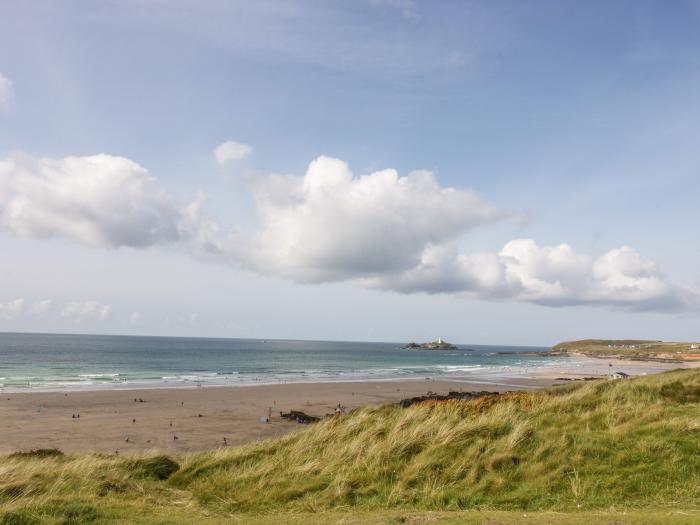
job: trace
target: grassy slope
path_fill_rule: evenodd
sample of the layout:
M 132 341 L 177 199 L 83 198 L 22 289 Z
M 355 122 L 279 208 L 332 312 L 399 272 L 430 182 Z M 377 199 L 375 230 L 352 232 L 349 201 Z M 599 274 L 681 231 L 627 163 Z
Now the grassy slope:
M 90 455 L 0 458 L 0 509 L 7 511 L 0 524 L 35 523 L 220 523 L 235 515 L 247 523 L 280 522 L 273 512 L 285 512 L 284 522 L 325 523 L 349 519 L 346 510 L 367 517 L 362 523 L 420 522 L 426 511 L 436 511 L 441 523 L 534 523 L 614 522 L 619 523 L 694 523 L 700 514 L 700 370 L 683 370 L 626 381 L 578 383 L 544 391 L 504 396 L 496 400 L 431 404 L 403 409 L 393 406 L 363 409 L 341 418 L 328 420 L 290 437 L 179 458 L 182 467 L 165 481 L 173 466 L 164 458 L 130 458 Z
M 587 355 L 598 356 L 609 356 L 650 357 L 658 357 L 668 359 L 680 359 L 687 355 L 695 355 L 700 354 L 700 350 L 690 348 L 695 343 L 685 342 L 669 342 L 645 340 L 606 340 L 589 339 L 583 340 L 562 342 L 552 347 L 550 351 L 554 353 L 565 353 L 574 352 Z M 634 344 L 635 348 L 628 348 Z

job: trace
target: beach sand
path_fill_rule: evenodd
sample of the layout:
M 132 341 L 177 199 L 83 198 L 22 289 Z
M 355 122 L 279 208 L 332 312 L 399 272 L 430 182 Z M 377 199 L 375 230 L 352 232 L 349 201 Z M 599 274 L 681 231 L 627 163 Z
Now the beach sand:
M 0 454 L 40 448 L 57 448 L 65 452 L 77 452 L 128 453 L 155 450 L 174 452 L 198 451 L 224 446 L 224 437 L 229 445 L 244 443 L 259 439 L 276 437 L 302 429 L 307 426 L 279 418 L 280 411 L 301 410 L 308 414 L 321 416 L 332 412 L 338 403 L 350 408 L 394 402 L 407 397 L 426 394 L 430 390 L 446 394 L 450 389 L 503 391 L 549 385 L 552 381 L 521 379 L 516 382 L 508 381 L 509 386 L 430 380 L 266 385 L 255 386 L 83 391 L 3 393 L 0 397 Z M 269 423 L 260 423 L 261 416 L 267 416 L 269 411 L 272 415 Z
M 650 373 L 679 366 L 653 363 L 588 359 L 586 364 L 574 359 L 569 366 L 536 370 L 516 378 L 510 377 L 456 381 L 432 380 L 417 380 L 292 384 L 189 388 L 109 389 L 92 391 L 0 393 L 0 454 L 40 448 L 57 448 L 65 452 L 131 453 L 155 450 L 180 453 L 204 450 L 281 436 L 307 427 L 280 418 L 280 411 L 300 410 L 312 415 L 321 416 L 332 412 L 339 402 L 349 409 L 361 406 L 385 404 L 432 391 L 443 394 L 451 390 L 473 391 L 477 390 L 506 391 L 550 386 L 556 383 L 555 377 L 580 377 L 608 373 L 610 363 L 614 363 L 613 370 L 623 370 L 631 374 Z M 269 411 L 272 415 L 269 423 L 260 422 L 261 416 L 267 416 Z

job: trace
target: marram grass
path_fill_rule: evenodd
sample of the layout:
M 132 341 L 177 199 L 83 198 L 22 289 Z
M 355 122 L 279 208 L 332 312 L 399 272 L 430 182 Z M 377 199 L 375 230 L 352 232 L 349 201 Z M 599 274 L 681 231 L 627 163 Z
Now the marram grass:
M 557 516 L 569 516 L 560 523 L 591 522 L 595 513 L 626 512 L 627 521 L 615 514 L 616 523 L 637 523 L 632 517 L 646 516 L 638 523 L 693 523 L 700 515 L 700 370 L 683 370 L 629 380 L 576 383 L 535 392 L 511 394 L 482 400 L 428 403 L 406 409 L 393 406 L 360 409 L 344 416 L 327 420 L 285 438 L 180 457 L 29 454 L 0 457 L 0 525 L 40 523 L 222 523 L 234 518 L 248 522 L 276 522 L 275 513 L 284 513 L 286 522 L 317 522 L 309 516 L 326 517 L 365 514 L 367 523 L 398 523 L 411 512 L 436 512 L 436 519 L 469 523 L 487 522 L 484 513 L 502 512 L 499 523 L 520 523 L 526 514 L 551 517 L 546 522 L 559 523 Z

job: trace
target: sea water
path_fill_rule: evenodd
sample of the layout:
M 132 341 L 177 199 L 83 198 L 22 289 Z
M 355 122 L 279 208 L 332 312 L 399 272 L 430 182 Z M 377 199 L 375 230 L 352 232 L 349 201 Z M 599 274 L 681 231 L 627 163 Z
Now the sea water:
M 0 333 L 0 388 L 5 391 L 28 390 L 45 390 L 238 385 L 341 381 L 387 380 L 416 378 L 486 380 L 490 377 L 514 377 L 530 369 L 560 365 L 562 359 L 528 354 L 545 348 L 517 346 L 493 346 L 460 344 L 458 350 L 403 350 L 400 343 L 198 338 Z

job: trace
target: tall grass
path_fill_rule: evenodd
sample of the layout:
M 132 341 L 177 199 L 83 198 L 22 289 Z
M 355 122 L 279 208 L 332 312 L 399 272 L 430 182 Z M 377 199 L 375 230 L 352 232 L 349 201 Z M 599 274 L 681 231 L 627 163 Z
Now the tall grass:
M 394 406 L 361 409 L 344 416 L 325 420 L 300 433 L 284 438 L 176 458 L 79 455 L 14 456 L 0 459 L 0 507 L 17 516 L 24 515 L 61 520 L 71 508 L 85 524 L 118 511 L 146 509 L 150 512 L 177 510 L 178 515 L 224 516 L 235 512 L 314 511 L 329 509 L 498 509 L 579 511 L 614 507 L 637 508 L 700 508 L 700 370 L 683 370 L 630 380 L 577 383 L 536 392 L 509 394 L 481 400 L 426 403 L 405 409 Z

